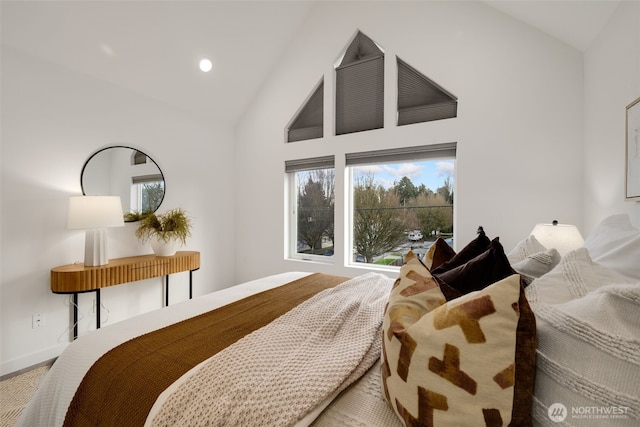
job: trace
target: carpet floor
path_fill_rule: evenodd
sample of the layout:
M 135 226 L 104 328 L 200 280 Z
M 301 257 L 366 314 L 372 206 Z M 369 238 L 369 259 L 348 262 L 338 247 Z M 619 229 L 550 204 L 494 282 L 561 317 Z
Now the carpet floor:
M 8 379 L 0 381 L 0 427 L 14 427 L 22 411 L 37 389 L 41 380 L 46 372 L 49 370 L 50 366 L 43 366 L 32 370 Z

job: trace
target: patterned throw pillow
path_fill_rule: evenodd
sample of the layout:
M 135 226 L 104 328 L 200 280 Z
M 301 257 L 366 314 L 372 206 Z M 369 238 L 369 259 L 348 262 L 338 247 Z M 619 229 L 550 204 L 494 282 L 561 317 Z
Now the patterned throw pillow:
M 456 253 L 452 247 L 447 244 L 445 240 L 439 237 L 430 247 L 428 251 L 426 252 L 424 257 L 423 262 L 428 269 L 432 270 L 438 267 L 445 262 L 448 261 L 456 255 Z
M 405 425 L 444 426 L 483 425 L 491 426 L 506 425 L 527 426 L 532 424 L 530 415 L 535 369 L 535 320 L 524 295 L 519 275 L 513 275 L 489 286 L 481 291 L 473 292 L 447 302 L 436 280 L 416 257 L 408 257 L 391 292 L 383 323 L 382 382 L 386 400 Z

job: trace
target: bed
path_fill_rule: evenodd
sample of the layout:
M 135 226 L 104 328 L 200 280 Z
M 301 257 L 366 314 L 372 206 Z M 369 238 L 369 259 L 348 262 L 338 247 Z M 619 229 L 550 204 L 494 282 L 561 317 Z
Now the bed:
M 623 214 L 605 219 L 585 241 L 585 246 L 561 257 L 528 235 L 510 253 L 483 232 L 456 254 L 443 242 L 436 242 L 422 259 L 409 254 L 396 278 L 372 272 L 350 278 L 317 273 L 288 272 L 244 283 L 99 329 L 76 340 L 57 359 L 18 421 L 18 426 L 111 425 L 253 425 L 338 426 L 467 425 L 559 425 L 636 426 L 640 421 L 640 233 Z

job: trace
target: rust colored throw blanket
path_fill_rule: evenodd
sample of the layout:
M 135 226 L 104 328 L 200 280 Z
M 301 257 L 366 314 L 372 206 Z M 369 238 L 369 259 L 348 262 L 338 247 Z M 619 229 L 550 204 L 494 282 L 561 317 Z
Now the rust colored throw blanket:
M 76 391 L 65 418 L 64 426 L 142 426 L 145 422 L 147 415 L 160 393 L 191 368 L 227 347 L 246 335 L 262 327 L 319 292 L 336 286 L 349 278 L 316 273 L 271 290 L 265 291 L 195 317 L 135 338 L 116 347 L 100 358 L 89 370 Z

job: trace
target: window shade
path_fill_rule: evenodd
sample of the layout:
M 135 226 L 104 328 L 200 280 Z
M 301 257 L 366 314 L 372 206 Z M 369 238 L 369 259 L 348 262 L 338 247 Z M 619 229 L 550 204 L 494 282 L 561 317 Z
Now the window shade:
M 288 130 L 288 142 L 294 142 L 304 140 L 319 138 L 323 138 L 323 119 L 324 115 L 323 102 L 323 98 L 324 82 L 322 81 L 294 119 L 291 124 Z
M 453 95 L 397 57 L 398 77 L 398 125 L 403 125 L 449 118 L 457 117 L 457 98 Z
M 370 38 L 359 32 L 347 49 L 340 64 L 336 69 L 336 135 L 367 130 L 382 128 L 384 124 L 384 53 Z
M 285 161 L 285 172 L 288 173 L 307 170 L 333 168 L 335 164 L 335 159 L 333 155 L 329 155 L 331 156 L 326 156 L 306 159 L 302 159 L 290 160 Z
M 146 154 L 136 150 L 133 154 L 132 165 L 146 164 L 147 160 L 147 158 Z
M 137 184 L 153 182 L 163 181 L 163 176 L 160 174 L 152 174 L 154 175 L 133 176 L 132 179 L 132 184 Z
M 419 146 L 370 151 L 346 154 L 346 166 L 382 163 L 389 163 L 406 161 L 436 159 L 439 158 L 455 158 L 457 143 L 453 142 L 445 143 Z

